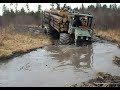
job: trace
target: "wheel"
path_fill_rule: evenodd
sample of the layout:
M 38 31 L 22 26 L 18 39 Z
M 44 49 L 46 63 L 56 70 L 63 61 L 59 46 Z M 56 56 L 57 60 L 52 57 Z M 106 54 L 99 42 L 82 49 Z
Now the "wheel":
M 78 39 L 75 40 L 75 45 L 77 46 L 81 46 L 82 44 L 82 40 Z
M 54 28 L 50 27 L 47 33 L 49 34 L 47 35 L 49 35 L 54 39 L 59 39 L 60 37 L 60 33 L 56 30 Z
M 70 34 L 64 33 L 60 33 L 60 35 L 59 44 L 66 45 L 71 43 L 71 39 Z
M 59 39 L 60 38 L 60 34 L 57 30 L 53 29 L 52 31 L 52 35 L 53 39 Z

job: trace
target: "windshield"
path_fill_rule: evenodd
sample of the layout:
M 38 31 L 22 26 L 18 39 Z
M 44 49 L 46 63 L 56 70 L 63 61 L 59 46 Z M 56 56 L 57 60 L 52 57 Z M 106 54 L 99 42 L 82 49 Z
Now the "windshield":
M 86 17 L 81 17 L 77 15 L 76 14 L 73 20 L 73 27 L 88 26 L 88 18 Z

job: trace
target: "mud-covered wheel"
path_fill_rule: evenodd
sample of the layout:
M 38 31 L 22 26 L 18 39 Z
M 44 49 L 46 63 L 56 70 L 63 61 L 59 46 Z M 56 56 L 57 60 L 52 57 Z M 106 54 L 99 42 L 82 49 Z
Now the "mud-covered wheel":
M 60 38 L 60 34 L 57 30 L 53 29 L 55 30 L 52 30 L 52 37 L 55 39 L 59 39 Z
M 54 39 L 59 39 L 60 37 L 60 33 L 56 30 L 54 28 L 50 27 L 48 31 L 48 34 Z
M 52 26 L 48 27 L 48 33 L 47 31 L 48 35 L 52 35 L 52 27 L 50 27 Z
M 71 38 L 70 34 L 64 33 L 60 33 L 60 35 L 59 44 L 64 45 L 71 44 Z
M 80 39 L 76 39 L 75 41 L 75 45 L 78 46 L 82 45 L 82 40 Z

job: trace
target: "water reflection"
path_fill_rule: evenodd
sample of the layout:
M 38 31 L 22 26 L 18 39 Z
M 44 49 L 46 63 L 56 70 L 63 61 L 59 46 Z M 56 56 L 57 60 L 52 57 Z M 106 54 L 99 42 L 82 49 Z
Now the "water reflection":
M 93 50 L 92 45 L 87 46 L 77 47 L 73 45 L 74 46 L 59 45 L 61 46 L 51 46 L 46 48 L 46 50 L 50 52 L 50 56 L 54 59 L 52 60 L 57 60 L 58 64 L 59 63 L 61 64 L 57 67 L 65 66 L 69 65 L 74 66 L 77 68 L 83 67 L 84 68 L 89 68 L 91 67 L 91 63 Z

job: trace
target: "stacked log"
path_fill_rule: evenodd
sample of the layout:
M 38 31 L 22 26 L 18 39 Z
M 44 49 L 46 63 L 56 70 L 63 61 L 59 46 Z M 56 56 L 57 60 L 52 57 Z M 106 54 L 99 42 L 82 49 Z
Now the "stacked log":
M 69 12 L 62 10 L 50 10 L 50 11 L 46 11 L 48 14 L 50 12 L 51 14 L 56 15 L 58 16 L 67 18 L 69 13 Z
M 62 14 L 64 13 L 57 10 L 52 10 L 54 11 L 45 11 L 44 15 L 45 19 L 44 19 L 47 24 L 51 23 L 50 24 L 51 26 L 59 32 L 67 31 L 68 30 L 68 26 L 67 25 L 69 24 L 65 24 L 68 22 L 67 14 Z M 50 19 L 50 23 L 49 21 Z M 66 15 L 66 16 L 65 17 L 65 15 Z
M 88 23 L 87 18 L 86 20 L 83 16 L 80 20 L 81 20 L 83 26 L 87 26 L 87 21 Z

